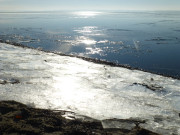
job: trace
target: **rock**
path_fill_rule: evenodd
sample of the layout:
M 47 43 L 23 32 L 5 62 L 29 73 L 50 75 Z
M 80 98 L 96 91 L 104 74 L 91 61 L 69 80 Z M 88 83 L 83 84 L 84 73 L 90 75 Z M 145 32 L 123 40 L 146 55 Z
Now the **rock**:
M 2 85 L 7 84 L 17 84 L 21 82 L 17 79 L 12 78 L 10 79 L 0 79 L 0 84 L 4 84 Z
M 6 84 L 7 83 L 6 80 L 0 79 L 0 84 Z
M 164 87 L 154 85 L 152 84 L 138 83 L 133 83 L 133 85 L 140 85 L 145 87 L 153 91 L 160 90 L 164 89 L 162 88 Z
M 7 79 L 7 83 L 14 84 L 20 83 L 21 82 L 17 79 L 12 78 L 8 80 Z

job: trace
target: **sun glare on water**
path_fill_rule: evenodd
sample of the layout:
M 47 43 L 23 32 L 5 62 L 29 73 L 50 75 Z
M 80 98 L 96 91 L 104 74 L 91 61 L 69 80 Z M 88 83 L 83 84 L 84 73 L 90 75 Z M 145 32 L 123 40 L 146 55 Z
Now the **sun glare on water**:
M 73 13 L 79 17 L 87 18 L 96 16 L 100 14 L 101 14 L 101 12 L 89 11 L 77 11 L 79 12 L 75 12 Z

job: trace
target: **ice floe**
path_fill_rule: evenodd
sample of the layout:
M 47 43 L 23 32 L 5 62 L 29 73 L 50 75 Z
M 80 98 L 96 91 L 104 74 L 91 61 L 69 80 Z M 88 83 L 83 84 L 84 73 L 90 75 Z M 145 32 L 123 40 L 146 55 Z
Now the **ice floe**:
M 33 106 L 42 108 L 70 110 L 81 115 L 85 115 L 97 119 L 102 120 L 103 126 L 106 128 L 111 127 L 119 127 L 127 123 L 123 122 L 119 122 L 118 119 L 140 119 L 146 122 L 140 125 L 141 126 L 152 131 L 163 134 L 180 134 L 180 119 L 179 115 L 180 111 L 180 80 L 178 80 L 150 73 L 118 67 L 113 67 L 106 65 L 89 62 L 78 58 L 58 55 L 28 48 L 23 48 L 10 45 L 4 43 L 0 43 L 0 100 L 15 100 L 29 105 L 33 103 Z M 107 119 L 116 119 L 109 121 L 107 123 Z

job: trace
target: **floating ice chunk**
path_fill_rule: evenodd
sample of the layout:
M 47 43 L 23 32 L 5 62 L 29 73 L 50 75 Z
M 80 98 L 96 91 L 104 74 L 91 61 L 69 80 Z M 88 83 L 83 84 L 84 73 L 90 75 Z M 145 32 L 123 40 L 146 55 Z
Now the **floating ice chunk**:
M 137 41 L 133 40 L 134 46 L 135 44 L 135 48 L 138 52 L 139 51 L 140 41 Z
M 6 40 L 7 43 L 11 42 L 9 41 L 11 40 Z
M 138 124 L 138 121 L 129 120 L 115 119 L 106 119 L 108 120 L 103 120 L 102 122 L 103 128 L 119 128 L 123 129 L 132 130 L 136 125 L 137 122 Z
M 30 102 L 25 104 L 27 105 L 27 106 L 31 108 L 35 108 L 36 107 L 34 102 Z

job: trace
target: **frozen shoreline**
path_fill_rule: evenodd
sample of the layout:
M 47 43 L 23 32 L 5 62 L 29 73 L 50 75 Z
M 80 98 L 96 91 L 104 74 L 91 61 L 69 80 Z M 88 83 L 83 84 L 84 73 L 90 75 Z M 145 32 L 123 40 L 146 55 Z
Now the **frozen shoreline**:
M 178 77 L 169 75 L 163 74 L 156 72 L 157 73 L 149 71 L 136 67 L 132 67 L 128 65 L 114 63 L 114 62 L 107 61 L 99 59 L 92 58 L 88 57 L 81 56 L 68 54 L 63 53 L 54 51 L 46 51 L 41 49 L 43 48 L 36 48 L 38 49 L 31 47 L 30 47 L 26 45 L 24 45 L 20 43 L 12 42 L 0 40 L 0 43 L 10 44 L 11 45 L 23 48 L 26 48 L 36 50 L 43 51 L 43 52 L 56 54 L 62 56 L 67 56 L 72 57 L 79 58 L 86 61 L 91 62 L 98 64 L 102 64 L 111 66 L 115 67 L 119 67 L 126 68 L 132 70 L 137 70 L 145 72 L 154 74 L 166 77 L 170 77 L 171 78 L 180 80 L 180 78 Z
M 0 83 L 1 87 L 0 100 L 13 100 L 24 103 L 28 105 L 40 108 L 53 109 L 59 109 L 68 110 L 100 120 L 113 118 L 122 119 L 134 118 L 139 119 L 146 120 L 146 124 L 142 124 L 143 127 L 158 133 L 165 134 L 169 133 L 179 134 L 179 126 L 180 98 L 180 81 L 178 80 L 140 71 L 136 70 L 131 70 L 120 67 L 114 67 L 106 65 L 89 62 L 76 58 L 64 56 L 60 56 L 52 53 L 47 53 L 40 51 L 27 48 L 22 48 L 10 45 L 4 43 L 0 43 L 0 80 L 5 83 Z M 118 122 L 114 122 L 112 121 L 110 125 L 104 123 L 103 127 L 113 127 L 118 128 Z M 20 82 L 12 84 L 16 80 Z

